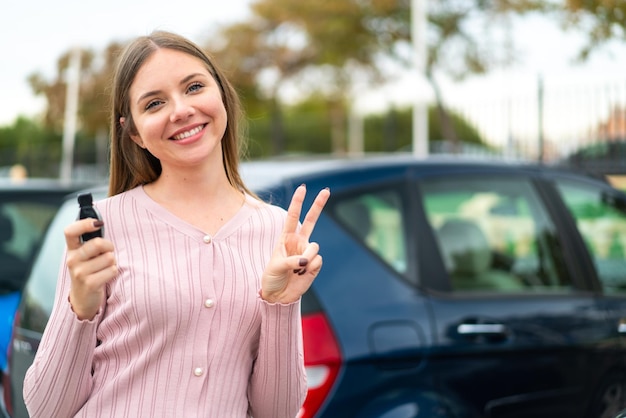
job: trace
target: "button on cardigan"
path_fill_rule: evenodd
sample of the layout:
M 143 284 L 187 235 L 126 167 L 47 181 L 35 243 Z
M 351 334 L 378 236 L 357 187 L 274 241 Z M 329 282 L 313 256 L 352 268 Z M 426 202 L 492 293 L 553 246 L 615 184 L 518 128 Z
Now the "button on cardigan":
M 266 303 L 259 296 L 261 275 L 280 236 L 286 216 L 285 210 L 247 196 L 243 207 L 215 235 L 210 236 L 178 218 L 149 198 L 141 186 L 96 203 L 105 223 L 105 236 L 114 243 L 119 275 L 107 285 L 106 302 L 93 320 L 81 321 L 74 314 L 69 303 L 70 277 L 65 263 L 61 266 L 53 310 L 34 361 L 27 372 L 24 384 L 24 397 L 31 418 L 104 417 L 139 417 L 292 418 L 296 416 L 306 394 L 306 377 L 304 369 L 300 309 L 299 302 L 286 305 Z

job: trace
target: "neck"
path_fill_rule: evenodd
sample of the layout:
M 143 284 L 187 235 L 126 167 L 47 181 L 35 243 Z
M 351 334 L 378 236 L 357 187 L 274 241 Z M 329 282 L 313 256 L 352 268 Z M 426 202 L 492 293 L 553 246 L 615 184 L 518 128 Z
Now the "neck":
M 156 200 L 175 198 L 182 199 L 186 201 L 202 200 L 235 192 L 241 194 L 234 186 L 230 184 L 226 176 L 225 170 L 221 166 L 216 170 L 199 170 L 195 169 L 182 171 L 178 170 L 164 170 L 161 174 L 159 178 L 145 187 L 146 191 Z
M 175 215 L 205 232 L 214 235 L 228 220 L 234 216 L 244 203 L 245 199 L 244 194 L 231 185 L 226 178 L 225 173 L 222 169 L 221 174 L 216 174 L 212 176 L 198 176 L 188 177 L 180 174 L 176 176 L 170 176 L 165 172 L 154 182 L 144 186 L 144 190 L 150 198 Z

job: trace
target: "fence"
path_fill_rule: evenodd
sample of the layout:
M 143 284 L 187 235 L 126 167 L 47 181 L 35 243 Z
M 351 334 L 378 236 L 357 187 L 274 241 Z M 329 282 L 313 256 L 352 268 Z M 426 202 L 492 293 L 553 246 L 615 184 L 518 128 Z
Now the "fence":
M 465 90 L 450 90 L 445 104 L 475 126 L 487 141 L 501 149 L 508 155 L 547 162 L 562 159 L 579 149 L 592 147 L 597 144 L 626 139 L 626 76 L 568 77 L 564 76 L 515 78 L 505 79 L 495 84 L 477 84 Z

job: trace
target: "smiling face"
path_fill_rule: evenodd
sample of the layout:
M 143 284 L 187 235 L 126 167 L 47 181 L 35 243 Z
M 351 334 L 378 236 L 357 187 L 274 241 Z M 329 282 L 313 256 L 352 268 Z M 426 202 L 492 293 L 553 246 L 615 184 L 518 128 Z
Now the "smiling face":
M 176 50 L 162 48 L 155 51 L 144 63 L 137 73 L 130 88 L 130 108 L 136 131 L 131 137 L 135 143 L 146 149 L 160 160 L 164 173 L 174 167 L 188 169 L 204 165 L 223 168 L 221 143 L 227 124 L 227 115 L 222 99 L 219 86 L 209 72 L 205 64 L 198 58 Z

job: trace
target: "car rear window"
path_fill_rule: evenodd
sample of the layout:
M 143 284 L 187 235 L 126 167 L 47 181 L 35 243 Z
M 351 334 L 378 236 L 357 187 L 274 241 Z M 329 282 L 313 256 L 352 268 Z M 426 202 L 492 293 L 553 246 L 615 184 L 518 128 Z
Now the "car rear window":
M 403 196 L 400 188 L 387 187 L 382 189 L 366 190 L 353 194 L 342 196 L 334 196 L 332 205 L 329 209 L 332 216 L 364 246 L 395 271 L 404 275 L 408 269 L 406 227 Z
M 59 203 L 50 198 L 50 202 L 43 201 L 36 201 L 32 199 L 16 197 L 4 200 L 0 199 L 0 264 L 2 268 L 0 274 L 0 294 L 21 290 L 30 265 L 36 251 L 39 247 L 41 239 L 46 229 L 57 209 Z

